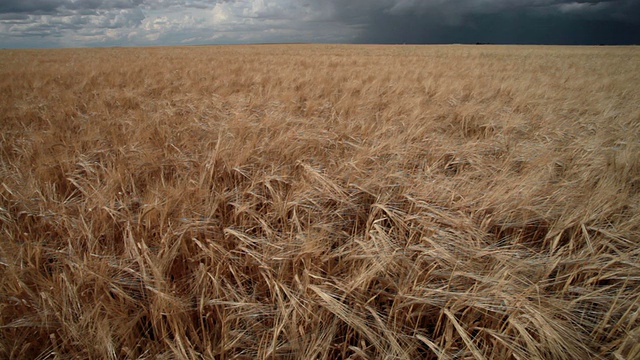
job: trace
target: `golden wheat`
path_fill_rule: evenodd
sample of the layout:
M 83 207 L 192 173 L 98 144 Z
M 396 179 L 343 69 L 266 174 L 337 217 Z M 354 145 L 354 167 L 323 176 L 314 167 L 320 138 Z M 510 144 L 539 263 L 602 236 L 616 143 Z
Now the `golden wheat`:
M 232 358 L 371 359 L 375 358 L 508 359 L 640 358 L 640 83 L 640 50 L 636 47 L 401 46 L 275 45 L 247 46 L 0 51 L 0 223 L 0 358 Z

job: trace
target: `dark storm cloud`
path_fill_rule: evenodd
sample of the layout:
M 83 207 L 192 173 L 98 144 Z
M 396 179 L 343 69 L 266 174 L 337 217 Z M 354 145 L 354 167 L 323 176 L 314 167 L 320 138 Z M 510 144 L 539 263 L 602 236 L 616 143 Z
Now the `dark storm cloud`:
M 60 5 L 60 1 L 50 0 L 27 0 L 23 1 L 11 0 L 0 2 L 0 13 L 49 13 L 55 11 Z
M 562 44 L 621 44 L 640 43 L 640 1 L 630 0 L 610 0 L 606 1 L 588 0 L 571 1 L 559 0 L 524 0 L 518 1 L 496 0 L 422 0 L 379 0 L 362 7 L 368 11 L 363 31 L 355 41 L 371 43 L 503 43 Z M 335 1 L 337 11 L 352 12 L 344 2 Z
M 53 0 L 4 0 L 0 5 L 0 13 L 19 13 L 42 14 L 52 14 L 69 11 L 80 10 L 94 10 L 101 9 L 105 10 L 112 9 L 129 9 L 134 8 L 142 4 L 142 0 Z
M 358 38 L 356 42 L 373 43 L 413 43 L 417 44 L 442 43 L 483 43 L 506 44 L 560 44 L 575 45 L 584 44 L 588 45 L 605 44 L 633 44 L 640 43 L 640 25 L 628 22 L 609 20 L 589 20 L 564 16 L 551 16 L 541 17 L 524 13 L 513 12 L 505 14 L 468 15 L 461 24 L 453 24 L 436 21 L 425 21 L 424 17 L 410 15 L 390 18 L 382 15 L 374 17 L 377 25 L 368 29 Z

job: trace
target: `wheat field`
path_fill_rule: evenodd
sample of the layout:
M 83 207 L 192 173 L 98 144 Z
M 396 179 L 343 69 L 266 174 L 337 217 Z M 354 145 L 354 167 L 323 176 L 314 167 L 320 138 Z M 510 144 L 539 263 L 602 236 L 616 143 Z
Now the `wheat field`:
M 534 359 L 640 359 L 640 47 L 258 45 L 193 47 L 17 50 L 0 50 L 0 357 L 10 359 Z

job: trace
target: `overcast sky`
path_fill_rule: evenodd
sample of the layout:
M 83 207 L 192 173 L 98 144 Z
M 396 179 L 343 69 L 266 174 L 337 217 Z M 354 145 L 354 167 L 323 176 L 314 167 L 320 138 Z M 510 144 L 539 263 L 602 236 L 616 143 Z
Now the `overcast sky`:
M 411 0 L 136 0 L 0 0 L 0 47 L 58 47 L 203 44 L 286 42 L 395 43 L 531 43 L 564 44 L 640 44 L 640 0 Z

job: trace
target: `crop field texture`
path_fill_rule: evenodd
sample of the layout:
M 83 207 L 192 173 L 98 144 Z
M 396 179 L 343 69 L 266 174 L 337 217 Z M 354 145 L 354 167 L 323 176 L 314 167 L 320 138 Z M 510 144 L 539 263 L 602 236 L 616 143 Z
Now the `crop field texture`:
M 202 47 L 21 50 L 0 50 L 0 358 L 225 359 L 640 359 L 640 47 L 262 45 Z

